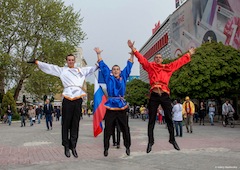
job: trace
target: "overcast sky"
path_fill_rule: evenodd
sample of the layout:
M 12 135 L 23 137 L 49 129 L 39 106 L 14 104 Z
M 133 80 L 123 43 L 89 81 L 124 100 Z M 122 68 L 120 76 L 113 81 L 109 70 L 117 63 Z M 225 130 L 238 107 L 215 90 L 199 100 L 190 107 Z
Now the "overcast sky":
M 64 0 L 66 6 L 72 5 L 76 11 L 80 11 L 81 17 L 83 18 L 82 29 L 87 35 L 87 39 L 80 45 L 83 50 L 83 55 L 89 66 L 94 65 L 97 58 L 93 48 L 98 47 L 103 50 L 102 57 L 106 64 L 111 67 L 117 63 L 121 68 L 125 68 L 127 60 L 131 56 L 127 53 L 130 52 L 127 42 L 128 39 L 134 40 L 136 48 L 140 49 L 152 35 L 152 29 L 157 22 L 163 23 L 168 16 L 175 10 L 175 0 Z M 135 57 L 131 75 L 139 75 L 139 64 Z M 88 79 L 86 80 L 93 83 L 93 79 Z

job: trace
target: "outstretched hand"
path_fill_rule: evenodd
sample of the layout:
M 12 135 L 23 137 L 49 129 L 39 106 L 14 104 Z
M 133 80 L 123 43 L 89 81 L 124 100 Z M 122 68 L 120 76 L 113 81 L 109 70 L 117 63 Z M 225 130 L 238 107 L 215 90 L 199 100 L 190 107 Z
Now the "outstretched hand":
M 195 53 L 195 48 L 190 48 L 189 51 L 190 55 L 196 54 Z
M 102 54 L 100 53 L 104 50 L 100 50 L 99 47 L 95 47 L 94 50 L 97 54 Z
M 129 41 L 127 42 L 130 49 L 131 47 L 131 49 L 135 47 L 134 46 L 135 41 L 132 42 L 131 40 L 127 40 Z

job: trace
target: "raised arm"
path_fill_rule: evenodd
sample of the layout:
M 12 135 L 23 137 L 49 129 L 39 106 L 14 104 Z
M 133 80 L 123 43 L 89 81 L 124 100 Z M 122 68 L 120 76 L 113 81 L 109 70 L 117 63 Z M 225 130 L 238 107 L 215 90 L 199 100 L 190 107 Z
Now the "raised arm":
M 56 65 L 50 64 L 36 60 L 37 59 L 33 59 L 33 60 L 26 62 L 28 63 L 37 64 L 39 68 L 39 69 L 48 74 L 59 77 L 62 71 L 62 67 L 60 67 Z
M 183 56 L 176 60 L 170 63 L 169 65 L 173 71 L 173 72 L 175 71 L 184 65 L 191 61 L 191 57 L 194 53 L 195 55 L 195 50 L 196 49 L 193 48 L 189 49 L 188 53 L 184 54 Z
M 99 66 L 104 78 L 105 82 L 109 80 L 108 79 L 110 76 L 110 71 L 109 67 L 105 64 L 103 60 L 102 61 L 101 52 L 104 50 L 100 50 L 97 46 L 96 48 L 94 48 L 95 53 L 96 51 Z
M 128 53 L 130 54 L 130 57 L 128 61 L 127 62 L 127 66 L 123 69 L 122 74 L 123 78 L 124 76 L 126 80 L 129 76 L 131 72 L 132 65 L 133 65 L 134 56 L 133 52 Z
M 147 59 L 141 54 L 138 52 L 134 46 L 134 43 L 136 43 L 131 41 L 131 40 L 128 40 L 128 45 L 130 49 L 131 49 L 133 53 L 136 57 L 141 65 L 142 65 L 143 69 L 147 71 L 150 67 L 149 68 L 149 63 Z

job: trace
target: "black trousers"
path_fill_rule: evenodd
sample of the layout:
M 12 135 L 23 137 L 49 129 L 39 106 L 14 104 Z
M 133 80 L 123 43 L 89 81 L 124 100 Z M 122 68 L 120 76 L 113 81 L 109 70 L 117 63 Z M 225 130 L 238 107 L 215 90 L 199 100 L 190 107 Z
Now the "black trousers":
M 156 120 L 157 110 L 160 103 L 162 107 L 163 108 L 165 117 L 165 121 L 167 124 L 168 129 L 170 137 L 169 136 L 169 141 L 175 141 L 174 132 L 174 128 L 172 118 L 172 113 L 171 115 L 172 109 L 171 101 L 168 93 L 162 93 L 160 96 L 158 93 L 152 92 L 149 101 L 149 106 L 148 104 L 149 113 L 148 132 L 148 142 L 153 144 L 154 142 L 154 129 Z
M 72 148 L 76 148 L 77 140 L 78 140 L 79 126 L 80 119 L 82 108 L 82 98 L 75 100 L 72 101 L 65 98 L 64 97 L 62 104 L 62 145 L 71 149 Z
M 112 134 L 115 129 L 115 122 L 117 119 L 121 132 L 122 130 L 123 135 L 124 145 L 126 148 L 130 148 L 131 142 L 130 133 L 130 129 L 128 123 L 128 117 L 126 112 L 126 108 L 125 110 L 109 110 L 107 109 L 105 116 L 105 120 L 104 137 L 104 149 L 107 150 L 109 149 L 109 141 Z

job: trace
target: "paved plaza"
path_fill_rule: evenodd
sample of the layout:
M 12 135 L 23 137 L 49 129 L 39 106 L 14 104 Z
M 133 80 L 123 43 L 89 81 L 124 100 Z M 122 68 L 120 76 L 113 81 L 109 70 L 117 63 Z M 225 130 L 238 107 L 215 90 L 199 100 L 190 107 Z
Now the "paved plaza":
M 146 154 L 147 140 L 147 122 L 140 119 L 129 119 L 132 144 L 131 147 L 131 155 L 127 156 L 121 140 L 121 147 L 118 149 L 112 146 L 112 139 L 108 157 L 103 157 L 103 133 L 96 138 L 93 138 L 92 117 L 84 116 L 80 123 L 79 139 L 77 149 L 79 158 L 72 157 L 68 158 L 64 156 L 64 149 L 61 144 L 61 126 L 60 122 L 53 121 L 53 130 L 47 131 L 44 120 L 40 124 L 36 124 L 31 128 L 28 122 L 26 127 L 20 127 L 20 122 L 13 122 L 11 126 L 0 123 L 0 170 L 14 169 L 23 170 L 71 170 L 75 169 L 88 170 L 151 170 L 206 170 L 229 169 L 240 169 L 240 125 L 236 125 L 235 128 L 224 127 L 219 123 L 215 122 L 214 127 L 205 122 L 205 126 L 200 126 L 195 122 L 192 134 L 186 133 L 185 126 L 182 138 L 176 138 L 181 150 L 179 151 L 174 150 L 173 146 L 168 143 L 168 132 L 165 125 L 156 124 L 155 129 L 155 141 L 152 152 Z

